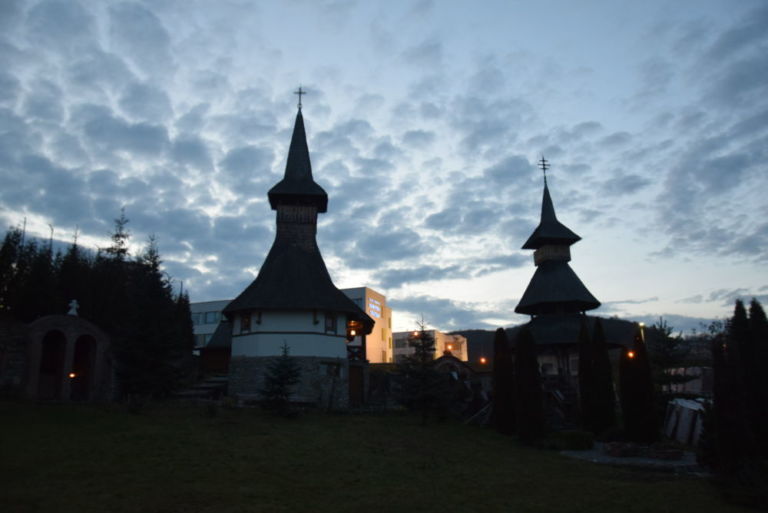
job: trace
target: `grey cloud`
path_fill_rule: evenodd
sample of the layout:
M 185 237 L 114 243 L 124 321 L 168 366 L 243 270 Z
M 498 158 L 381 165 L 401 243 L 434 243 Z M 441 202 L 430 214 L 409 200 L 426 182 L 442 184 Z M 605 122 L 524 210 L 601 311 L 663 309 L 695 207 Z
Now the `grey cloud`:
M 618 195 L 633 194 L 650 185 L 651 181 L 646 178 L 636 174 L 617 174 L 604 182 L 602 186 L 605 193 L 609 195 Z
M 227 177 L 227 182 L 233 189 L 246 193 L 257 192 L 266 181 L 275 177 L 272 173 L 274 154 L 271 149 L 251 145 L 232 149 L 228 152 L 223 160 L 219 163 L 220 167 L 225 173 Z
M 210 104 L 206 103 L 199 103 L 181 116 L 176 122 L 176 127 L 183 132 L 194 133 L 199 131 L 204 127 L 206 120 L 206 116 L 210 109 Z
M 461 222 L 462 215 L 458 208 L 447 208 L 439 212 L 432 214 L 426 218 L 425 223 L 426 226 L 434 230 L 446 230 L 454 226 L 456 226 Z
M 768 69 L 768 54 L 765 50 L 768 45 L 765 45 L 760 53 L 729 64 L 711 84 L 707 96 L 725 106 L 748 108 L 768 94 L 768 84 L 765 79 L 765 69 Z
M 0 3 L 0 27 L 8 27 L 17 23 L 21 15 L 22 11 L 23 0 L 6 0 Z
M 271 139 L 269 143 L 273 144 L 276 136 L 276 125 L 274 116 L 264 114 L 260 115 L 252 113 L 233 114 L 217 115 L 209 117 L 207 121 L 207 128 L 220 132 L 222 136 L 232 144 L 244 144 L 263 139 L 267 137 Z M 290 141 L 290 135 L 286 138 L 276 137 Z
M 75 135 L 61 132 L 56 134 L 53 138 L 51 144 L 52 153 L 60 164 L 72 167 L 84 166 L 89 163 L 89 157 L 83 147 L 79 138 Z
M 410 313 L 416 316 L 423 315 L 425 322 L 442 330 L 452 330 L 470 327 L 478 329 L 489 329 L 498 327 L 483 320 L 489 317 L 507 317 L 511 312 L 486 310 L 474 305 L 470 305 L 454 300 L 429 296 L 414 296 L 407 299 L 389 298 L 387 303 L 395 310 Z M 437 321 L 441 324 L 436 325 Z
M 456 265 L 442 267 L 431 265 L 421 265 L 410 268 L 401 268 L 378 270 L 374 276 L 374 280 L 380 284 L 384 289 L 391 289 L 398 288 L 405 284 L 431 281 L 436 280 L 465 277 L 463 267 Z
M 625 145 L 632 141 L 632 136 L 627 132 L 615 132 L 601 139 L 598 144 L 604 147 L 615 147 Z
M 178 162 L 195 167 L 200 170 L 211 170 L 213 165 L 206 143 L 198 137 L 193 135 L 185 135 L 174 140 L 171 152 L 173 158 Z
M 524 267 L 530 264 L 530 256 L 518 253 L 513 254 L 499 255 L 490 257 L 474 259 L 472 265 L 477 266 L 474 276 L 480 276 L 494 272 L 508 269 Z
M 423 255 L 431 251 L 426 242 L 419 234 L 407 228 L 390 228 L 378 226 L 374 230 L 362 232 L 350 231 L 343 235 L 350 246 L 349 250 L 337 255 L 344 257 L 347 264 L 355 268 L 375 268 L 383 262 L 395 263 Z M 357 236 L 353 241 L 350 235 L 356 232 Z
M 49 51 L 72 53 L 82 50 L 85 46 L 91 44 L 92 33 L 94 22 L 91 16 L 76 0 L 52 0 L 40 2 L 28 11 L 26 27 L 28 32 L 28 39 L 42 45 Z
M 709 318 L 693 317 L 667 313 L 659 315 L 650 315 L 632 316 L 632 320 L 636 322 L 643 322 L 648 326 L 652 326 L 657 323 L 662 319 L 666 322 L 668 326 L 672 328 L 674 333 L 680 333 L 684 334 L 699 333 L 706 331 L 708 326 L 717 319 Z
M 484 170 L 484 176 L 494 182 L 493 187 L 503 186 L 507 186 L 516 182 L 518 177 L 532 176 L 535 170 L 532 164 L 524 156 L 518 155 L 512 155 L 507 157 L 490 167 Z
M 143 71 L 147 76 L 160 77 L 169 75 L 173 72 L 174 64 L 170 52 L 170 36 L 160 20 L 155 14 L 138 3 L 124 2 L 109 7 L 109 32 L 111 43 L 121 50 L 131 61 L 135 67 Z
M 120 91 L 126 84 L 135 80 L 135 76 L 120 57 L 112 53 L 108 53 L 96 48 L 92 48 L 85 52 L 66 69 L 66 77 L 81 94 L 85 92 L 95 93 L 100 101 L 108 101 L 108 93 Z
M 433 143 L 435 139 L 435 135 L 434 132 L 423 130 L 411 130 L 404 133 L 401 140 L 404 145 L 414 148 L 423 148 Z
M 502 100 L 476 96 L 463 96 L 455 99 L 451 109 L 452 118 L 451 124 L 463 137 L 461 142 L 465 150 L 475 153 L 490 150 L 498 151 L 498 148 L 508 147 L 515 139 L 517 135 L 517 130 L 533 116 L 533 110 L 528 102 L 518 98 L 506 98 Z
M 54 123 L 58 123 L 63 120 L 64 110 L 62 103 L 62 93 L 58 86 L 47 80 L 41 80 L 34 84 L 30 91 L 26 94 L 22 106 L 22 110 L 27 118 L 42 120 Z
M 764 28 L 768 25 L 768 8 L 761 6 L 742 17 L 736 25 L 719 36 L 715 42 L 708 51 L 706 55 L 707 59 L 714 61 L 722 61 L 733 56 L 738 53 L 745 50 L 751 50 L 761 43 L 764 43 L 768 37 Z
M 133 124 L 119 118 L 114 117 L 108 109 L 100 106 L 85 105 L 78 108 L 73 116 L 77 124 L 82 124 L 84 134 L 87 138 L 85 142 L 93 144 L 102 151 L 109 152 L 124 150 L 141 155 L 157 155 L 161 153 L 168 147 L 170 142 L 165 127 L 142 122 Z
M 123 149 L 140 154 L 156 155 L 162 152 L 169 143 L 167 133 L 164 127 L 147 123 L 129 124 L 114 118 L 89 123 L 85 128 L 85 133 L 92 140 L 106 148 L 113 149 Z
M 402 54 L 402 58 L 409 64 L 420 67 L 424 66 L 431 67 L 439 66 L 442 62 L 443 49 L 441 42 L 433 38 L 424 40 L 418 44 L 405 49 Z
M 392 144 L 388 137 L 376 145 L 376 147 L 372 150 L 375 157 L 383 161 L 390 159 L 394 159 L 402 154 L 402 150 Z
M 191 83 L 196 94 L 201 97 L 205 97 L 212 94 L 218 94 L 229 89 L 230 85 L 228 78 L 224 75 L 210 70 L 204 70 L 196 73 Z
M 21 85 L 18 79 L 14 76 L 4 71 L 0 71 L 0 105 L 10 107 L 14 106 L 21 92 Z
M 581 122 L 573 127 L 573 132 L 580 137 L 590 136 L 595 134 L 602 130 L 603 128 L 602 124 L 596 121 L 589 121 L 585 122 Z
M 123 112 L 129 117 L 135 120 L 164 120 L 169 118 L 173 113 L 170 100 L 164 91 L 145 83 L 131 83 L 124 92 L 119 101 L 119 105 Z

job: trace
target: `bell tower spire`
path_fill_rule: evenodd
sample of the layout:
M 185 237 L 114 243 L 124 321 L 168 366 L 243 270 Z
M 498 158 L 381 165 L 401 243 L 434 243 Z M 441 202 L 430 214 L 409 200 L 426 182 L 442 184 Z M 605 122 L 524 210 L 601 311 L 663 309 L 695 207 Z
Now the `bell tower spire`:
M 521 248 L 534 250 L 534 263 L 537 268 L 519 303 L 515 309 L 516 313 L 531 314 L 581 312 L 597 308 L 601 304 L 587 289 L 568 264 L 571 259 L 570 246 L 582 239 L 579 236 L 557 220 L 545 173 L 550 167 L 543 155 L 538 165 L 544 174 L 544 185 L 540 221 L 537 227 Z

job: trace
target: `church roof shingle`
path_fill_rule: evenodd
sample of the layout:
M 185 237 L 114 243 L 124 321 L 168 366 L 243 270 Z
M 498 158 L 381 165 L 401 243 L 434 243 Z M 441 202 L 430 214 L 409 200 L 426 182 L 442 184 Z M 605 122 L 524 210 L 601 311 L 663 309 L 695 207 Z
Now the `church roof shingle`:
M 562 311 L 585 311 L 599 307 L 600 303 L 588 290 L 567 263 L 563 261 L 546 261 L 539 264 L 520 301 L 515 309 L 516 313 L 532 315 Z

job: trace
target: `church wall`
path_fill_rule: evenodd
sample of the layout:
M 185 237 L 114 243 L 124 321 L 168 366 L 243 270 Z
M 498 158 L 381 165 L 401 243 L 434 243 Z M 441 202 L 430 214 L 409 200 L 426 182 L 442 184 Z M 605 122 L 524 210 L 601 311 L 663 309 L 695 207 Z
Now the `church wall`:
M 301 370 L 301 381 L 294 389 L 291 398 L 292 402 L 306 404 L 321 408 L 336 409 L 348 408 L 349 402 L 349 366 L 346 358 L 315 357 L 294 357 Z M 230 362 L 229 385 L 229 394 L 243 401 L 253 401 L 259 399 L 259 391 L 263 386 L 265 374 L 274 357 L 233 356 Z
M 232 348 L 233 359 L 237 356 L 264 357 L 281 355 L 283 344 L 288 344 L 290 356 L 310 356 L 340 358 L 346 358 L 346 326 L 347 318 L 345 314 L 336 315 L 336 330 L 327 332 L 325 313 L 301 312 L 262 312 L 259 324 L 257 321 L 257 314 L 251 314 L 251 331 L 243 332 L 242 316 L 237 316 L 233 325 Z

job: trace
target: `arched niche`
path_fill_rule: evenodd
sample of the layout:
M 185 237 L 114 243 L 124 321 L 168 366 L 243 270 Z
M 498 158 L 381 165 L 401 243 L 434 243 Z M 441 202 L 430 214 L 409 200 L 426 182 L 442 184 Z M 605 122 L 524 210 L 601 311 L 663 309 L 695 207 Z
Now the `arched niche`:
M 92 398 L 95 375 L 95 369 L 97 350 L 97 344 L 96 340 L 92 335 L 86 334 L 78 337 L 75 342 L 71 369 L 68 375 L 70 386 L 70 399 L 74 401 L 86 401 Z
M 62 385 L 65 369 L 64 370 L 67 342 L 64 333 L 58 330 L 51 330 L 44 335 L 41 342 L 41 348 L 38 373 L 37 396 L 41 399 L 50 400 L 61 399 Z

